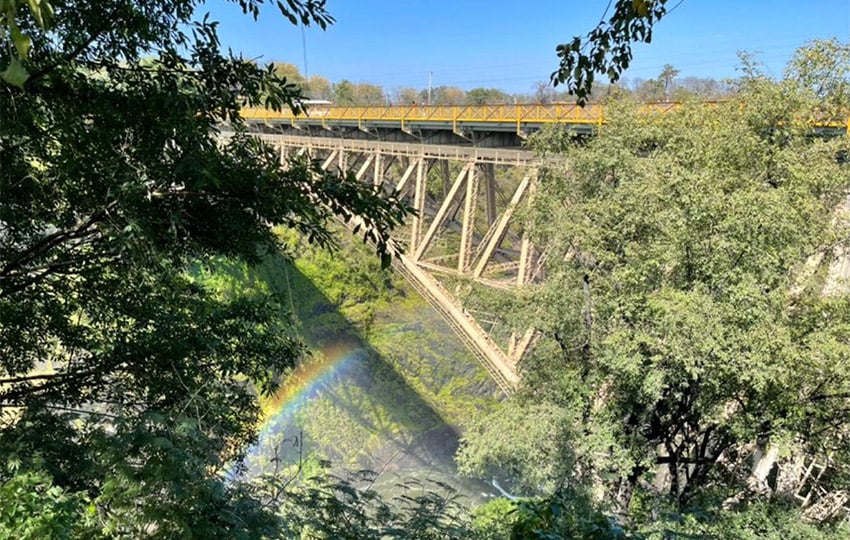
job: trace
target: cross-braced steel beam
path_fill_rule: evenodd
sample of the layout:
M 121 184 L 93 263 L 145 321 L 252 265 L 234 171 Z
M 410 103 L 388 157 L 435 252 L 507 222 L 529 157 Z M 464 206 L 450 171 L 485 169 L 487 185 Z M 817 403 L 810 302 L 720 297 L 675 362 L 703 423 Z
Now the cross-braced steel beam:
M 406 227 L 397 233 L 396 242 L 406 248 L 406 254 L 396 258 L 395 266 L 442 315 L 503 389 L 509 393 L 518 382 L 517 363 L 534 342 L 534 330 L 510 334 L 500 346 L 481 326 L 452 291 L 467 281 L 506 290 L 534 282 L 540 258 L 514 219 L 515 212 L 532 191 L 536 176 L 535 163 L 526 152 L 485 149 L 374 142 L 368 145 L 359 140 L 327 139 L 266 135 L 262 137 L 279 146 L 282 166 L 292 154 L 307 155 L 325 170 L 352 171 L 357 179 L 396 193 L 417 211 Z M 496 326 L 485 320 L 491 330 Z

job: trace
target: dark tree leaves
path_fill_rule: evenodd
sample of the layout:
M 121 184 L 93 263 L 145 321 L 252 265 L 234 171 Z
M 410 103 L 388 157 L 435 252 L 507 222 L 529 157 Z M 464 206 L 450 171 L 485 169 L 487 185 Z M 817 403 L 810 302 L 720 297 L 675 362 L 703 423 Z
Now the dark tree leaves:
M 633 57 L 631 46 L 633 42 L 651 43 L 653 25 L 667 13 L 665 5 L 667 0 L 617 0 L 614 5 L 614 12 L 608 20 L 603 19 L 583 40 L 580 36 L 574 37 L 570 42 L 558 45 L 556 51 L 560 61 L 559 69 L 551 74 L 550 79 L 555 86 L 562 84 L 566 85 L 568 92 L 576 96 L 579 104 L 585 104 L 590 95 L 595 74 L 606 76 L 611 83 L 615 83 L 629 66 Z
M 330 174 L 304 159 L 281 167 L 279 152 L 247 134 L 239 113 L 244 106 L 291 107 L 301 98 L 298 89 L 269 69 L 220 49 L 217 22 L 195 16 L 196 0 L 8 1 L 15 9 L 0 16 L 0 69 L 19 61 L 26 76 L 0 80 L 0 428 L 0 454 L 15 457 L 0 473 L 0 493 L 16 490 L 59 490 L 55 500 L 75 511 L 85 511 L 91 527 L 80 536 L 179 537 L 191 533 L 203 538 L 271 536 L 275 518 L 244 485 L 224 483 L 219 475 L 227 462 L 238 458 L 255 436 L 259 412 L 256 394 L 271 392 L 303 352 L 281 298 L 260 279 L 244 280 L 261 256 L 280 247 L 272 225 L 290 226 L 320 244 L 333 244 L 328 224 L 335 218 L 359 223 L 384 259 L 392 249 L 388 234 L 409 212 L 408 207 L 347 175 Z M 325 26 L 332 21 L 320 0 L 289 0 L 272 5 L 293 22 Z M 68 515 L 58 512 L 5 527 L 0 514 L 0 536 L 23 537 L 22 527 L 41 525 L 41 517 L 60 527 Z M 258 17 L 263 0 L 237 1 L 247 15 Z M 53 15 L 48 26 L 42 12 L 48 4 Z

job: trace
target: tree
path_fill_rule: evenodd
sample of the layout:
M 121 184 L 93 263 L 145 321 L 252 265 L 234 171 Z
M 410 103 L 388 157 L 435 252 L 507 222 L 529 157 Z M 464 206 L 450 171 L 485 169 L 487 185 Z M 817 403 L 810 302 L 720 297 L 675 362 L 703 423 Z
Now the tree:
M 579 103 L 584 104 L 590 96 L 596 74 L 605 75 L 611 83 L 615 83 L 629 66 L 632 59 L 631 43 L 636 42 L 651 43 L 653 25 L 667 14 L 666 4 L 667 0 L 617 0 L 613 5 L 613 14 L 606 20 L 607 10 L 603 15 L 599 24 L 583 38 L 579 36 L 574 37 L 569 43 L 561 44 L 556 47 L 557 56 L 561 59 L 559 67 L 550 77 L 550 81 L 556 86 L 560 84 L 566 85 L 568 92 L 576 96 Z
M 274 74 L 282 79 L 284 79 L 289 83 L 303 90 L 306 85 L 307 81 L 300 71 L 297 66 L 291 63 L 279 62 L 272 63 Z
M 387 99 L 381 86 L 368 83 L 359 83 L 354 85 L 354 98 L 357 105 L 384 105 L 387 103 Z
M 309 79 L 306 85 L 306 89 L 307 93 L 311 99 L 322 100 L 333 100 L 333 93 L 330 81 L 326 78 L 319 75 L 312 75 Z
M 451 86 L 439 86 L 431 89 L 430 105 L 461 105 L 465 102 L 466 93 L 463 89 Z M 422 103 L 428 103 L 428 90 L 421 90 L 420 97 Z
M 278 300 L 262 287 L 233 292 L 205 278 L 220 257 L 252 263 L 281 245 L 269 225 L 289 225 L 319 244 L 333 243 L 326 222 L 333 216 L 365 219 L 361 230 L 387 255 L 389 229 L 408 212 L 398 201 L 346 176 L 328 175 L 306 160 L 293 160 L 285 172 L 279 167 L 279 154 L 248 134 L 238 112 L 242 106 L 282 109 L 299 97 L 298 90 L 274 71 L 220 51 L 214 21 L 196 18 L 194 0 L 76 2 L 72 0 L 5 2 L 0 27 L 0 241 L 0 452 L 7 458 L 0 474 L 0 506 L 7 508 L 10 494 L 51 493 L 40 515 L 2 530 L 4 536 L 24 537 L 24 526 L 61 527 L 70 517 L 84 529 L 81 536 L 250 537 L 273 536 L 278 520 L 250 486 L 222 480 L 225 464 L 235 463 L 257 432 L 256 393 L 273 391 L 279 378 L 302 352 Z M 276 3 L 288 20 L 324 27 L 332 21 L 321 1 Z M 237 0 L 244 12 L 257 18 L 265 4 L 260 0 Z M 219 128 L 228 120 L 233 135 L 222 139 Z
M 397 105 L 411 105 L 420 101 L 420 95 L 419 91 L 411 87 L 401 87 L 393 90 L 393 103 Z
M 557 92 L 544 81 L 539 81 L 534 84 L 534 103 L 547 104 L 557 100 Z
M 662 101 L 664 94 L 663 83 L 657 79 L 650 79 L 646 80 L 641 78 L 635 78 L 632 82 L 633 86 L 631 90 L 634 97 L 638 100 L 644 102 L 651 102 Z
M 366 83 L 353 83 L 347 80 L 343 80 L 333 85 L 334 103 L 341 105 L 353 105 L 357 106 L 370 105 L 379 105 L 386 104 L 386 98 L 382 88 L 377 85 Z
M 674 88 L 673 83 L 674 79 L 681 72 L 670 64 L 665 64 L 659 76 L 659 80 L 663 83 L 664 100 L 668 100 Z
M 755 470 L 753 450 L 830 457 L 830 471 L 821 478 L 821 489 L 840 492 L 850 475 L 848 408 L 850 404 L 850 299 L 830 293 L 828 269 L 836 256 L 847 251 L 847 220 L 835 211 L 845 205 L 850 176 L 843 159 L 848 149 L 847 138 L 821 138 L 812 123 L 823 99 L 803 92 L 796 80 L 773 81 L 753 72 L 742 83 L 735 103 L 685 106 L 664 115 L 647 115 L 636 103 L 617 101 L 610 103 L 604 135 L 577 143 L 566 133 L 551 131 L 534 143 L 548 155 L 561 150 L 563 165 L 545 173 L 528 214 L 526 229 L 545 256 L 547 281 L 518 299 L 513 324 L 535 326 L 544 335 L 522 368 L 524 389 L 517 398 L 522 407 L 548 407 L 550 418 L 561 419 L 549 432 L 578 434 L 560 458 L 570 472 L 565 478 L 550 477 L 554 484 L 582 482 L 605 492 L 618 514 L 635 517 L 640 508 L 670 500 L 676 513 L 694 506 L 712 510 L 765 497 L 790 497 L 798 485 L 783 480 L 783 466 L 775 483 Z M 466 451 L 463 466 L 472 469 L 482 461 Z M 511 459 L 539 464 L 539 453 Z M 548 464 L 534 470 L 558 472 L 559 466 Z M 481 421 L 500 430 L 498 419 Z
M 512 103 L 512 98 L 506 93 L 501 90 L 494 88 L 474 88 L 466 92 L 466 104 L 473 105 L 502 104 Z
M 842 118 L 850 105 L 850 45 L 840 43 L 836 38 L 828 40 L 818 40 L 798 50 L 791 59 L 785 73 L 786 78 L 795 82 L 801 90 L 821 100 L 822 115 L 828 119 Z
M 357 103 L 353 85 L 350 81 L 344 79 L 333 85 L 333 89 L 334 103 L 340 105 L 356 105 Z
M 716 100 L 727 98 L 732 96 L 732 90 L 730 85 L 710 78 L 688 77 L 683 77 L 678 80 L 674 92 L 673 101 L 685 101 L 689 99 Z

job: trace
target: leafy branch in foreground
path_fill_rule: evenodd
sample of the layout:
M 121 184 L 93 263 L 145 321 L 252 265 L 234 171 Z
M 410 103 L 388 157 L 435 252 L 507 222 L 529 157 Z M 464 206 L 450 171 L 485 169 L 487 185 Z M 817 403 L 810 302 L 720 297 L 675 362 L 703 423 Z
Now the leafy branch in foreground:
M 616 0 L 613 13 L 606 21 L 604 14 L 600 23 L 583 38 L 579 36 L 574 37 L 570 42 L 558 45 L 555 50 L 560 60 L 559 68 L 549 78 L 554 85 L 564 84 L 570 94 L 575 95 L 579 104 L 585 104 L 590 95 L 596 73 L 607 77 L 611 83 L 616 82 L 631 63 L 633 56 L 631 47 L 634 42 L 651 43 L 653 25 L 668 13 L 666 6 L 667 0 Z
M 350 176 L 327 174 L 305 159 L 281 169 L 278 152 L 246 134 L 239 112 L 243 106 L 289 107 L 298 102 L 298 89 L 269 69 L 220 50 L 216 22 L 195 17 L 196 0 L 78 2 L 74 0 L 6 1 L 0 25 L 0 66 L 20 64 L 22 79 L 0 79 L 0 447 L 15 465 L 0 471 L 0 506 L 9 507 L 8 494 L 27 489 L 57 493 L 56 504 L 20 523 L 8 522 L 0 536 L 23 537 L 25 528 L 64 524 L 67 512 L 80 512 L 81 536 L 175 537 L 190 533 L 208 538 L 274 536 L 277 520 L 248 485 L 225 484 L 219 475 L 225 463 L 238 458 L 257 433 L 257 392 L 270 392 L 303 352 L 285 309 L 274 293 L 260 286 L 225 291 L 201 271 L 223 257 L 252 263 L 280 247 L 272 225 L 291 226 L 320 244 L 333 243 L 328 224 L 333 217 L 366 222 L 371 241 L 386 255 L 389 231 L 410 212 L 398 199 L 358 183 Z M 277 2 L 285 17 L 324 26 L 331 21 L 321 0 Z M 268 1 L 239 0 L 242 10 L 257 18 Z M 226 121 L 234 134 L 224 138 L 218 128 Z M 28 39 L 26 54 L 20 54 L 20 35 Z M 38 15 L 47 5 L 53 13 L 49 20 Z

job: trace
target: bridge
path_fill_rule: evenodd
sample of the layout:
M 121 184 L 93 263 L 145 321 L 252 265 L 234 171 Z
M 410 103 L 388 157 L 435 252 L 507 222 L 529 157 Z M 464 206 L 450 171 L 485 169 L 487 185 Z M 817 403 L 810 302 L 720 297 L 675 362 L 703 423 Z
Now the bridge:
M 430 106 L 413 104 L 408 106 L 344 106 L 310 105 L 304 113 L 297 114 L 287 110 L 277 113 L 263 109 L 243 109 L 242 117 L 256 126 L 261 125 L 279 131 L 331 131 L 351 133 L 357 131 L 381 136 L 386 140 L 402 141 L 425 137 L 431 139 L 441 136 L 443 141 L 452 140 L 452 134 L 462 142 L 473 142 L 487 146 L 518 146 L 527 135 L 547 125 L 562 125 L 584 134 L 595 133 L 604 122 L 604 107 L 590 104 L 584 108 L 566 104 L 536 104 L 457 106 Z M 671 103 L 652 105 L 654 112 L 665 112 L 678 105 Z M 499 133 L 502 137 L 492 137 Z
M 468 144 L 477 146 L 506 147 L 519 146 L 528 135 L 548 125 L 559 125 L 578 134 L 595 134 L 606 124 L 606 108 L 599 104 L 589 104 L 583 107 L 573 104 L 538 104 L 443 106 L 416 105 L 358 106 L 310 105 L 298 115 L 290 110 L 275 112 L 264 109 L 248 108 L 242 110 L 242 115 L 255 129 L 280 133 L 308 133 L 312 136 L 343 136 L 347 138 L 377 138 L 381 140 Z M 847 133 L 850 126 L 850 117 L 838 119 L 821 119 L 810 122 L 819 130 L 830 134 Z M 638 110 L 643 114 L 662 114 L 680 109 L 683 104 L 674 102 L 643 103 Z M 730 101 L 704 102 L 708 107 L 720 107 Z
M 513 215 L 533 193 L 540 161 L 521 145 L 527 135 L 548 125 L 559 125 L 587 135 L 604 128 L 606 110 L 597 104 L 582 108 L 569 104 L 448 107 L 444 106 L 311 107 L 306 114 L 245 109 L 242 113 L 253 133 L 279 150 L 281 166 L 286 166 L 289 156 L 309 156 L 320 163 L 323 170 L 350 171 L 358 179 L 390 192 L 394 190 L 416 210 L 416 215 L 394 235 L 396 242 L 404 247 L 404 254 L 394 259 L 394 267 L 432 304 L 469 348 L 504 392 L 510 393 L 518 383 L 517 363 L 534 343 L 535 331 L 501 328 L 485 314 L 465 309 L 463 299 L 475 286 L 502 290 L 518 288 L 545 279 L 544 255 L 537 252 Z M 847 122 L 820 122 L 816 127 L 831 132 L 849 132 Z M 663 114 L 680 106 L 674 103 L 645 105 L 644 111 Z

